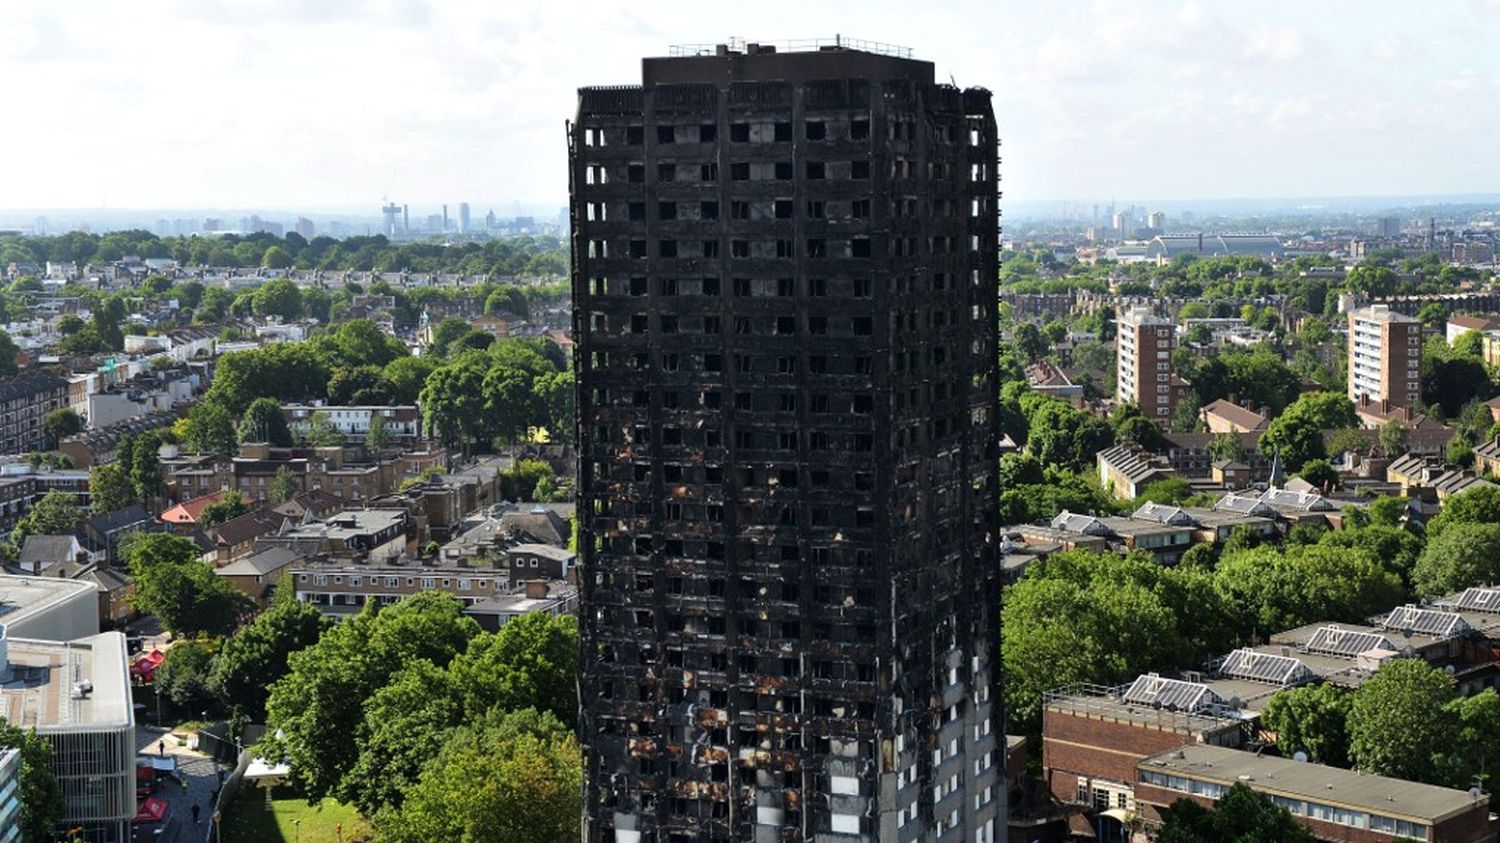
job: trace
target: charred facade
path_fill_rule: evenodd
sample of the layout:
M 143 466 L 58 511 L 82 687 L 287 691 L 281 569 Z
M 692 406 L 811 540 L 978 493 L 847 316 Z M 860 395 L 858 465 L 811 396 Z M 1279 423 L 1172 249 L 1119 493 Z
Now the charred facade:
M 761 46 L 644 61 L 643 86 L 584 88 L 569 132 L 579 458 L 578 491 L 586 841 L 794 840 L 992 840 L 1005 837 L 1004 743 L 1000 688 L 996 375 L 997 141 L 989 91 L 935 84 L 933 64 L 845 45 L 805 52 L 777 52 Z

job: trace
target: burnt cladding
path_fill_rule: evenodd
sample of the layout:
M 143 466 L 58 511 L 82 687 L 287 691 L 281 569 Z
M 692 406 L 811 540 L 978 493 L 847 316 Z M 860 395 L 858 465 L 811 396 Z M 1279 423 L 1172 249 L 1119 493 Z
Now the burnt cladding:
M 576 355 L 585 833 L 587 841 L 794 840 L 991 840 L 1005 837 L 1004 741 L 1000 690 L 996 392 L 997 140 L 989 92 L 934 84 L 933 64 L 848 48 L 791 53 L 752 49 L 643 61 L 643 86 L 583 88 L 569 138 Z

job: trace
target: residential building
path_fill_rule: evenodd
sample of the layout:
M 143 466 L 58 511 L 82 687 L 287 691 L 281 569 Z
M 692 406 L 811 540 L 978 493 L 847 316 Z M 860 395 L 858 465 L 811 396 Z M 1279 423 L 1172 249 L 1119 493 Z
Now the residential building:
M 1401 841 L 1443 841 L 1447 843 L 1493 843 L 1497 837 L 1486 798 L 1477 799 L 1464 791 L 1213 745 L 1186 745 L 1137 762 L 1132 791 L 1133 809 L 1153 825 L 1161 823 L 1163 810 L 1184 797 L 1208 808 L 1237 783 L 1243 783 L 1289 812 L 1319 841 L 1386 843 Z
M 326 614 L 338 617 L 359 612 L 368 602 L 384 606 L 424 591 L 442 591 L 455 597 L 486 629 L 497 629 L 510 619 L 522 613 L 576 614 L 578 606 L 578 587 L 564 580 L 518 579 L 514 588 L 505 565 L 497 562 L 485 565 L 377 564 L 329 564 L 306 561 L 292 565 L 289 570 L 298 601 L 310 603 Z
M 125 535 L 132 532 L 160 532 L 169 530 L 168 526 L 160 522 L 139 504 L 132 504 L 124 508 L 98 515 L 84 522 L 83 532 L 90 552 L 96 556 L 102 554 L 105 563 L 113 564 L 119 561 L 118 542 Z
M 1484 335 L 1495 330 L 1500 330 L 1500 320 L 1485 316 L 1466 314 L 1454 314 L 1447 317 L 1445 328 L 1445 340 L 1450 346 L 1460 337 L 1467 333 L 1476 331 Z
M 997 139 L 989 92 L 936 83 L 933 65 L 839 41 L 805 53 L 756 44 L 644 61 L 641 87 L 583 88 L 570 137 L 579 457 L 582 676 L 586 840 L 993 840 L 1006 834 L 1000 681 L 996 379 Z
M 518 588 L 525 582 L 535 580 L 568 580 L 573 578 L 577 555 L 565 549 L 547 544 L 526 543 L 507 547 L 503 553 L 503 562 L 510 570 L 509 584 L 512 589 Z
M 135 593 L 134 585 L 124 571 L 117 567 L 93 568 L 79 576 L 79 581 L 93 584 L 98 600 L 98 611 L 99 629 L 105 630 L 121 628 L 140 614 L 130 603 L 129 598 Z
M 1200 416 L 1208 432 L 1216 434 L 1223 433 L 1241 433 L 1264 432 L 1269 423 L 1267 415 L 1239 405 L 1223 399 L 1219 399 L 1203 406 L 1200 411 Z
M 63 826 L 77 830 L 75 836 L 97 843 L 127 843 L 131 840 L 130 821 L 137 811 L 135 781 L 135 735 L 125 636 L 115 631 L 64 641 L 14 638 L 0 625 L 0 668 L 6 680 L 24 675 L 25 680 L 0 683 L 0 715 L 12 725 L 38 733 L 53 748 L 53 772 L 61 788 L 64 803 Z
M 1410 406 L 1417 404 L 1421 397 L 1422 324 L 1417 318 L 1398 313 L 1382 303 L 1348 311 L 1348 396 L 1358 404 L 1363 400 L 1386 401 L 1393 405 Z
M 421 421 L 419 409 L 414 405 L 384 405 L 332 406 L 297 404 L 284 404 L 281 409 L 294 436 L 304 437 L 311 426 L 313 416 L 320 413 L 350 440 L 362 440 L 371 427 L 373 417 L 384 418 L 385 428 L 394 441 L 405 444 L 415 444 L 421 437 Z
M 158 516 L 160 520 L 180 532 L 194 532 L 201 522 L 203 513 L 208 507 L 225 499 L 228 495 L 228 491 L 219 491 L 185 500 L 165 510 Z
M 345 510 L 322 521 L 306 519 L 300 523 L 263 536 L 257 545 L 257 549 L 275 546 L 301 548 L 325 558 L 354 561 L 363 560 L 382 562 L 397 558 L 408 550 L 408 512 L 402 508 Z
M 483 629 L 494 633 L 511 620 L 526 614 L 542 613 L 552 616 L 567 614 L 577 614 L 579 601 L 577 585 L 562 581 L 535 580 L 526 582 L 519 590 L 510 594 L 493 596 L 469 605 L 464 609 L 465 613 L 476 620 Z
M 1151 483 L 1176 476 L 1168 460 L 1137 445 L 1127 443 L 1110 447 L 1096 454 L 1100 486 L 1117 499 L 1131 500 L 1139 496 L 1145 487 Z
M 48 445 L 43 423 L 46 415 L 54 410 L 68 406 L 68 382 L 46 372 L 30 371 L 0 380 L 0 454 L 20 454 L 47 449 Z
M 1146 417 L 1165 427 L 1170 421 L 1178 401 L 1186 395 L 1187 385 L 1175 373 L 1171 358 L 1177 343 L 1176 332 L 1171 319 L 1153 314 L 1148 308 L 1134 307 L 1121 313 L 1117 320 L 1117 402 L 1135 404 Z
M 30 535 L 26 537 L 13 566 L 20 573 L 33 576 L 64 577 L 75 577 L 94 567 L 89 554 L 73 534 L 61 535 Z
M 254 601 L 262 608 L 268 606 L 275 587 L 290 573 L 293 566 L 304 562 L 308 558 L 306 553 L 294 547 L 273 545 L 246 555 L 215 568 L 215 573 Z

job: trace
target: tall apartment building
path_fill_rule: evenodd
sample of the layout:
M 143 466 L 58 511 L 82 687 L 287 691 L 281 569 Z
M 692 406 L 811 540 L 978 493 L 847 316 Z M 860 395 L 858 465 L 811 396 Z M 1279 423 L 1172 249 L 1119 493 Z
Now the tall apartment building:
M 1177 344 L 1175 328 L 1171 320 L 1152 313 L 1149 308 L 1137 307 L 1121 313 L 1117 320 L 1117 402 L 1136 404 L 1145 416 L 1165 425 L 1170 421 L 1177 404 L 1186 394 L 1187 384 L 1175 373 L 1171 358 Z
M 1005 836 L 1006 823 L 1000 683 L 996 417 L 997 139 L 990 92 L 934 83 L 934 64 L 843 41 L 800 53 L 755 44 L 644 60 L 642 86 L 582 88 L 570 142 L 578 427 L 585 834 L 586 841 L 991 841 Z
M 0 454 L 14 454 L 46 449 L 47 445 L 43 420 L 49 412 L 68 406 L 68 382 L 51 374 L 43 372 L 27 372 L 0 381 Z
M 1416 405 L 1421 400 L 1422 323 L 1418 319 L 1394 311 L 1385 305 L 1378 304 L 1352 310 L 1348 313 L 1348 396 L 1357 405 L 1368 402 L 1388 402 L 1391 406 L 1408 407 Z

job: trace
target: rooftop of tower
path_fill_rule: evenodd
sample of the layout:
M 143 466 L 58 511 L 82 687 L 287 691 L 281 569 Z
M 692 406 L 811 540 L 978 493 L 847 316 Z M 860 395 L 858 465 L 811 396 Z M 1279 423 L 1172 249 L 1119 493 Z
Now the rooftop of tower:
M 642 62 L 643 86 L 710 83 L 723 86 L 735 81 L 779 81 L 797 83 L 818 79 L 843 78 L 863 78 L 873 80 L 906 79 L 918 84 L 931 85 L 934 81 L 934 66 L 931 62 L 914 59 L 910 48 L 879 42 L 836 36 L 776 42 L 732 39 L 722 43 L 673 45 L 667 57 L 647 57 Z

